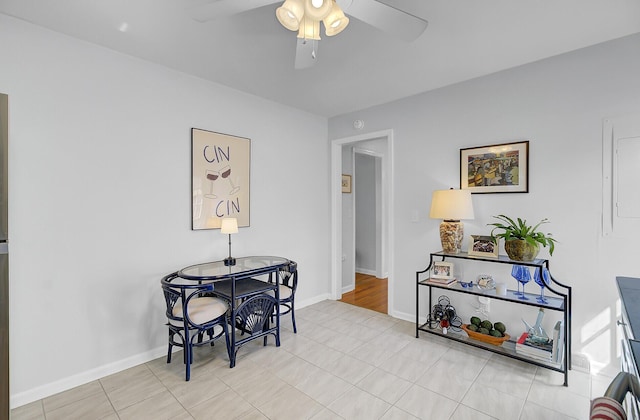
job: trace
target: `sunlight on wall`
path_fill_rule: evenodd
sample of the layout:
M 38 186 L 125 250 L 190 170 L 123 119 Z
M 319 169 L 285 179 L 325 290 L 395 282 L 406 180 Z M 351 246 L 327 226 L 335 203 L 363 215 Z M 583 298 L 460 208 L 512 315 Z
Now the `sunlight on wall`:
M 607 308 L 597 315 L 589 322 L 584 325 L 580 331 L 581 343 L 587 343 L 602 330 L 608 328 L 611 321 L 610 318 L 610 308 Z
M 620 355 L 620 348 L 617 333 L 616 322 L 620 314 L 620 302 L 618 299 L 615 304 L 615 310 L 609 307 L 605 309 L 594 317 L 581 328 L 579 338 L 582 348 L 582 352 L 590 361 L 592 373 L 596 373 L 609 367 L 615 368 L 615 366 L 610 366 Z

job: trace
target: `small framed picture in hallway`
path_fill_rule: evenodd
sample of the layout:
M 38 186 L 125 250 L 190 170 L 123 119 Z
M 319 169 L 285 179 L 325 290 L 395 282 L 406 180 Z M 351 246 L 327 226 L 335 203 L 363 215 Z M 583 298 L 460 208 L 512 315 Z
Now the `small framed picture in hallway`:
M 351 175 L 349 175 L 343 174 L 341 183 L 342 187 L 342 193 L 350 193 L 352 192 L 351 183 L 352 178 Z

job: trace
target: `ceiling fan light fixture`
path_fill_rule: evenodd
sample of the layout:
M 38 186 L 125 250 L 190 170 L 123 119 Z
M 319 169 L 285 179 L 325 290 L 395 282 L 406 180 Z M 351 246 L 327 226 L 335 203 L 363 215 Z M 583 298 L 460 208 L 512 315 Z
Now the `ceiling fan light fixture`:
M 330 13 L 323 21 L 325 28 L 325 34 L 328 36 L 332 36 L 336 35 L 341 32 L 346 28 L 349 23 L 349 18 L 344 14 L 342 10 L 337 4 L 334 0 L 332 0 L 333 4 L 332 9 Z
M 309 19 L 305 16 L 300 25 L 299 31 L 297 37 L 300 38 L 312 40 L 320 40 L 320 22 L 318 21 Z
M 304 11 L 305 17 L 309 18 L 316 21 L 320 21 L 329 15 L 332 9 L 333 4 L 334 4 L 333 0 L 322 0 L 321 5 L 319 0 L 304 0 Z M 315 4 L 320 4 L 317 8 Z
M 279 22 L 287 29 L 294 31 L 299 29 L 301 20 L 303 19 L 304 13 L 304 9 L 303 0 L 285 0 L 283 4 L 276 11 L 276 16 Z

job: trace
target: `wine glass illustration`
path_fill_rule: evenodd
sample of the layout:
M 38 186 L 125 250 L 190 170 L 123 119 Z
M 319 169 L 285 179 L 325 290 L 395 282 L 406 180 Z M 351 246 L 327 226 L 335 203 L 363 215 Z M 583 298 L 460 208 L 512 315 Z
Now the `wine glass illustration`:
M 206 173 L 206 179 L 210 181 L 210 191 L 208 194 L 204 194 L 206 198 L 214 199 L 218 197 L 217 196 L 213 191 L 214 187 L 214 181 L 217 180 L 220 174 L 218 171 L 207 170 Z
M 223 167 L 220 172 L 222 177 L 223 178 L 227 179 L 230 184 L 232 188 L 229 192 L 229 195 L 233 195 L 237 193 L 240 189 L 240 187 L 239 186 L 235 186 L 231 179 L 229 177 L 231 174 L 231 170 L 230 166 L 226 165 L 228 166 Z
M 540 296 L 536 298 L 536 301 L 540 303 L 548 303 L 548 300 L 544 296 L 544 288 L 550 284 L 549 273 L 546 267 L 542 267 L 542 276 L 540 272 L 541 271 L 540 267 L 536 267 L 534 274 L 534 281 L 539 285 L 541 289 Z
M 518 291 L 513 293 L 519 297 L 519 299 L 524 300 L 529 300 L 525 295 L 524 290 L 525 286 L 531 279 L 531 275 L 529 270 L 527 266 L 514 265 L 512 269 L 511 275 L 518 281 Z M 522 284 L 522 292 L 520 292 L 520 284 Z

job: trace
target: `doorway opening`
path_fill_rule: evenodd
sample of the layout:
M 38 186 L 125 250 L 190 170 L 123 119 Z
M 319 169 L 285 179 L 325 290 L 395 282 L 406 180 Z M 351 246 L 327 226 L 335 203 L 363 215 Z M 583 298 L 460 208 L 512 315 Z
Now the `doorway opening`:
M 348 301 L 357 305 L 363 301 L 356 296 L 376 296 L 375 300 L 386 299 L 386 305 L 375 304 L 377 311 L 390 314 L 394 313 L 393 304 L 393 277 L 387 273 L 393 273 L 393 227 L 392 222 L 393 218 L 392 163 L 393 140 L 392 129 L 335 140 L 332 144 L 332 299 Z M 358 264 L 366 266 L 356 268 L 356 224 L 358 217 L 356 202 L 358 195 L 358 181 L 354 178 L 353 193 L 343 193 L 340 187 L 341 175 L 358 175 L 354 172 L 356 155 L 369 155 L 377 166 L 378 176 L 373 180 L 367 182 L 374 182 L 378 192 L 369 198 L 372 207 L 376 209 L 371 223 L 375 223 L 375 236 L 370 237 L 369 261 L 358 257 Z M 375 286 L 376 292 L 372 291 L 371 286 Z M 380 289 L 384 289 L 384 295 Z
M 355 287 L 352 291 L 344 293 L 339 301 L 385 314 L 388 314 L 388 278 L 378 278 L 373 275 L 355 272 Z

